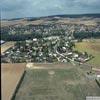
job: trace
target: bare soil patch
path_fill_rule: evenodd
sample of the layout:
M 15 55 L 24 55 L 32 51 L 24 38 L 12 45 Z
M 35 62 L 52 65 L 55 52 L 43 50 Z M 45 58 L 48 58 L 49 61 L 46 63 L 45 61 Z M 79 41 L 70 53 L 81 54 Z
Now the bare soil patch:
M 1 88 L 2 86 L 1 90 L 1 94 L 2 100 L 11 100 L 11 99 L 13 95 L 20 80 L 25 70 L 26 63 L 25 65 L 25 63 L 21 64 L 15 63 L 17 64 L 12 64 L 8 63 L 10 64 L 3 64 L 5 63 L 1 64 Z
M 96 51 L 100 52 L 100 44 L 98 42 L 98 45 L 92 44 L 90 45 L 91 49 L 95 50 Z

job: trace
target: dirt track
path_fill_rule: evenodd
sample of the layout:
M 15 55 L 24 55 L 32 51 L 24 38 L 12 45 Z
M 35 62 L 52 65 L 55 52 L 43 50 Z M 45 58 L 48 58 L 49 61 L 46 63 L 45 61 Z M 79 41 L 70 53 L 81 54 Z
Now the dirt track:
M 27 63 L 26 66 L 27 68 L 32 69 L 48 69 L 46 70 L 51 69 L 68 69 L 72 68 L 73 65 L 69 63 L 65 64 L 67 63 Z

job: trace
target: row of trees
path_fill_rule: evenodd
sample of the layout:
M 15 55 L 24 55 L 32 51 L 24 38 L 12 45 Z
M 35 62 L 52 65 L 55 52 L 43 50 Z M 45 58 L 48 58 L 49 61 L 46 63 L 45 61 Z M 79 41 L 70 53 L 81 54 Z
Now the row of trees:
M 41 33 L 35 33 L 37 32 L 30 34 L 3 34 L 2 32 L 1 37 L 1 39 L 5 41 L 23 41 L 28 39 L 39 38 L 50 36 L 58 36 L 63 35 L 64 36 L 68 34 L 65 34 L 65 32 L 61 30 L 55 30 L 55 31 L 49 34 L 48 32 L 47 34 Z M 73 36 L 77 39 L 91 38 L 100 38 L 100 32 L 94 32 L 96 33 L 88 32 L 76 32 L 78 33 L 73 33 Z
M 22 41 L 35 38 L 41 38 L 42 36 L 42 35 L 34 33 L 35 34 L 13 34 L 15 35 L 7 34 L 1 34 L 1 39 L 5 41 Z
M 100 32 L 78 32 L 73 34 L 75 38 L 79 39 L 90 38 L 100 38 Z

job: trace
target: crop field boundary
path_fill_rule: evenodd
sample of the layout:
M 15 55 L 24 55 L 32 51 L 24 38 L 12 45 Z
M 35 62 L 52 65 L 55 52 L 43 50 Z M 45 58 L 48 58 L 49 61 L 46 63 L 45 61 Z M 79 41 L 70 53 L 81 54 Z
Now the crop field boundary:
M 19 87 L 20 89 L 20 84 L 21 84 L 26 73 L 26 71 L 24 71 L 24 72 L 19 81 L 19 82 L 16 87 L 15 91 L 12 96 L 11 100 L 14 100 L 17 92 L 18 92 Z

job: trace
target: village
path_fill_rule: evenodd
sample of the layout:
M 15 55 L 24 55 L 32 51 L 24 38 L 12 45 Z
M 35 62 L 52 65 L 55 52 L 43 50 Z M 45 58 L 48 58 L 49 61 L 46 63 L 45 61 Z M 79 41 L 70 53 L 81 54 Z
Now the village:
M 1 55 L 3 83 L 3 99 L 1 100 L 20 100 L 27 100 L 27 96 L 29 100 L 47 100 L 47 95 L 49 99 L 49 100 L 53 100 L 51 99 L 57 100 L 60 98 L 59 100 L 66 100 L 66 96 L 71 98 L 73 94 L 73 99 L 68 99 L 71 100 L 83 100 L 89 96 L 87 95 L 98 95 L 99 97 L 100 85 L 100 68 L 99 70 L 100 62 L 97 60 L 100 59 L 99 47 L 100 41 L 99 39 L 100 35 L 100 25 L 98 22 L 94 23 L 93 21 L 84 21 L 84 18 L 79 21 L 72 18 L 68 20 L 58 18 L 48 19 L 50 18 L 47 19 L 31 21 L 25 21 L 25 23 L 23 18 L 23 23 L 16 23 L 17 21 L 15 22 L 11 25 L 7 25 L 3 27 L 2 26 L 1 33 Z M 62 95 L 66 93 L 67 94 L 63 97 L 59 97 L 59 92 Z M 7 93 L 5 93 L 6 91 L 12 89 L 12 91 Z M 49 93 L 52 89 L 53 93 L 54 97 L 52 96 L 51 92 Z M 11 85 L 7 84 L 9 82 L 14 83 Z M 56 98 L 55 91 L 57 91 L 57 96 L 58 98 Z M 34 98 L 30 99 L 31 95 Z M 45 92 L 46 96 L 43 96 Z M 71 96 L 68 96 L 70 92 Z M 28 90 L 24 88 L 26 88 L 27 86 Z M 15 87 L 18 89 L 18 90 L 15 89 Z M 4 80 L 8 80 L 9 78 L 9 81 Z M 22 81 L 22 83 L 19 82 Z M 20 87 L 18 88 L 16 86 Z M 19 83 L 18 85 L 16 84 Z M 17 93 L 15 92 L 18 91 Z
M 2 55 L 2 62 L 7 62 L 7 63 L 11 62 L 14 63 L 31 62 L 51 62 L 49 63 L 56 62 L 70 62 L 74 64 L 74 62 L 78 62 L 79 64 L 84 63 L 89 60 L 93 57 L 92 55 L 88 55 L 87 52 L 82 52 L 82 53 L 75 50 L 74 51 L 75 45 L 75 44 L 72 37 L 71 36 L 67 37 L 61 36 L 51 36 L 53 37 L 48 37 L 41 39 L 34 38 L 33 40 L 20 41 L 16 42 L 15 46 L 14 46 L 8 50 L 3 54 Z
M 1 38 L 0 42 L 1 54 L 1 100 L 100 100 L 100 0 L 1 0 L 0 5 L 1 9 L 0 26 L 1 32 L 0 30 Z

